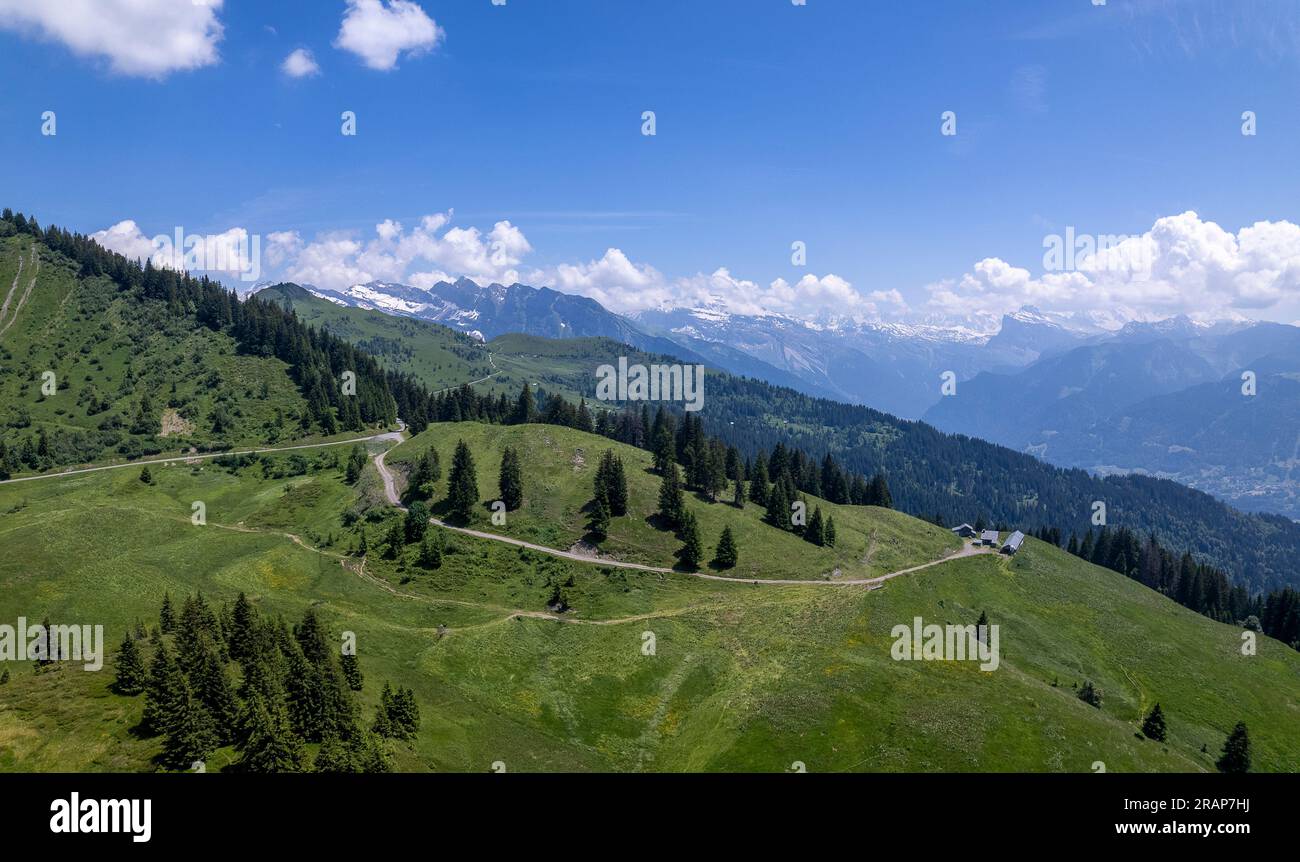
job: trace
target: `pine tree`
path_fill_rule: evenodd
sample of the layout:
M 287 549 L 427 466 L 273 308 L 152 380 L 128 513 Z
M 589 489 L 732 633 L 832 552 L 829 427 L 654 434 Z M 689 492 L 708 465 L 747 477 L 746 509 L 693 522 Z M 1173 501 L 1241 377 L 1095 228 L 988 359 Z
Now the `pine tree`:
M 440 533 L 438 539 L 434 539 L 430 533 L 426 533 L 421 544 L 418 560 L 418 564 L 423 568 L 432 570 L 440 567 L 442 563 L 442 554 Z
M 686 510 L 683 515 L 681 531 L 683 540 L 683 546 L 679 553 L 680 567 L 691 572 L 698 570 L 703 551 L 696 519 L 692 512 Z
M 242 662 L 252 655 L 255 648 L 253 643 L 256 623 L 255 609 L 242 590 L 238 596 L 232 610 L 230 631 L 228 637 L 230 658 L 235 661 Z
M 175 630 L 175 616 L 169 594 L 165 591 L 160 613 L 160 629 L 163 634 L 172 634 Z
M 146 669 L 135 640 L 128 634 L 124 639 L 117 658 L 116 669 L 115 690 L 123 695 L 134 696 L 143 692 L 148 679 Z
M 435 490 L 436 484 L 441 478 L 441 470 L 440 459 L 436 448 L 430 447 L 423 454 L 416 463 L 416 467 L 409 483 L 407 493 L 408 501 L 418 499 L 427 501 L 433 497 Z
M 816 545 L 821 546 L 825 544 L 824 525 L 822 513 L 819 505 L 817 505 L 808 521 L 804 534 L 804 538 L 808 541 Z
M 602 540 L 607 537 L 610 520 L 609 506 L 604 489 L 600 488 L 592 505 L 592 512 L 588 531 L 598 540 Z
M 508 511 L 515 511 L 521 507 L 523 500 L 523 493 L 520 463 L 517 451 L 512 447 L 506 447 L 503 452 L 500 469 L 499 482 L 500 498 Z
M 174 712 L 166 730 L 163 745 L 163 762 L 174 769 L 189 769 L 194 762 L 205 760 L 218 746 L 219 742 L 215 724 L 212 716 L 183 680 L 182 681 Z
M 739 508 L 744 508 L 746 501 L 746 497 L 745 484 L 742 476 L 738 476 L 735 480 L 734 484 L 733 501 L 733 505 Z
M 361 691 L 363 687 L 363 676 L 359 666 L 359 661 L 355 652 L 344 652 L 340 658 L 340 668 L 349 687 L 352 691 Z
M 1166 741 L 1166 723 L 1160 705 L 1156 703 L 1145 719 L 1142 726 L 1142 732 L 1147 738 L 1162 742 Z
M 827 517 L 824 532 L 824 544 L 829 547 L 834 547 L 836 543 L 836 530 L 833 515 Z
M 669 462 L 662 478 L 658 500 L 658 513 L 670 528 L 677 529 L 682 525 L 683 514 L 686 510 L 676 463 Z
M 780 529 L 788 531 L 792 529 L 790 508 L 793 502 L 788 495 L 786 484 L 782 481 L 776 481 L 767 492 L 766 501 L 766 519 L 768 523 Z
M 764 456 L 761 452 L 756 456 L 751 477 L 748 498 L 759 506 L 766 506 L 769 481 L 767 462 Z
M 1251 765 L 1250 745 L 1247 728 L 1244 722 L 1238 722 L 1224 744 L 1221 757 L 1216 761 L 1216 766 L 1222 773 L 1245 773 L 1249 772 Z
M 1077 696 L 1081 700 L 1095 707 L 1100 708 L 1101 704 L 1101 693 L 1095 689 L 1091 681 L 1087 681 L 1083 687 L 1079 691 Z
M 887 508 L 893 508 L 892 496 L 884 473 L 876 473 L 872 480 L 869 491 L 869 505 Z
M 738 560 L 738 552 L 730 526 L 725 526 L 715 551 L 715 566 L 720 569 L 729 569 L 734 567 Z
M 621 459 L 611 453 L 610 458 L 610 466 L 608 472 L 606 490 L 611 516 L 622 516 L 627 514 L 628 494 L 624 465 Z
M 394 519 L 390 525 L 385 540 L 386 548 L 383 556 L 388 559 L 397 559 L 405 545 L 405 530 L 404 519 Z
M 147 465 L 143 467 L 143 468 L 138 479 L 144 484 L 149 485 L 153 484 L 153 480 L 152 473 Z
M 478 501 L 479 495 L 473 458 L 468 446 L 463 440 L 458 440 L 449 477 L 447 502 L 452 517 L 463 522 L 470 520 Z
M 403 523 L 403 531 L 405 544 L 413 544 L 422 541 L 428 529 L 431 513 L 427 504 L 422 501 L 418 500 L 410 505 Z
M 517 400 L 512 419 L 512 424 L 525 424 L 537 421 L 537 414 L 536 403 L 530 385 L 526 381 Z
M 174 720 L 185 683 L 183 674 L 165 643 L 160 643 L 151 662 L 148 682 L 145 691 L 145 705 L 140 725 L 146 734 L 155 735 L 166 732 Z
M 247 702 L 241 724 L 240 760 L 236 764 L 241 771 L 253 773 L 289 773 L 302 771 L 306 762 L 302 742 L 293 731 L 283 696 L 270 698 L 258 692 Z
M 367 459 L 364 448 L 360 444 L 356 444 L 350 452 L 345 473 L 345 481 L 349 484 L 355 484 L 359 479 L 364 469 Z

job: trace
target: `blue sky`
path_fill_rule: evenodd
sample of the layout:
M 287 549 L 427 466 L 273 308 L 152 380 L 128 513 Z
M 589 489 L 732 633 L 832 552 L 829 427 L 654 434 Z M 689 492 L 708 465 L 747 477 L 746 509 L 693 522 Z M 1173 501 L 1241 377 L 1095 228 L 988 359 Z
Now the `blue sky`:
M 399 222 L 406 237 L 425 215 L 443 214 L 444 226 L 487 232 L 506 219 L 528 244 L 502 271 L 561 284 L 621 307 L 699 297 L 720 266 L 731 279 L 711 282 L 720 294 L 799 313 L 833 311 L 847 283 L 866 313 L 920 317 L 953 310 L 934 306 L 934 284 L 980 293 L 970 307 L 987 311 L 1037 295 L 1068 310 L 1124 302 L 1120 289 L 1069 291 L 1002 284 L 975 264 L 992 258 L 1041 276 L 1044 235 L 1065 231 L 1141 235 L 1163 217 L 1198 213 L 1177 225 L 1212 262 L 1221 236 L 1203 236 L 1210 221 L 1243 245 L 1238 231 L 1256 222 L 1300 222 L 1295 142 L 1300 139 L 1300 10 L 1293 3 L 1093 0 L 880 3 L 851 0 L 667 0 L 506 0 L 418 0 L 441 36 L 431 49 L 399 54 L 394 69 L 371 69 L 360 54 L 338 46 L 345 1 L 206 3 L 222 34 L 197 61 L 178 48 L 159 61 L 196 68 L 132 71 L 171 30 L 144 18 L 106 44 L 30 0 L 0 0 L 0 177 L 5 205 L 87 233 L 132 219 L 143 234 L 218 233 L 237 227 L 259 235 L 297 233 L 285 269 L 324 274 L 330 250 L 313 239 L 349 235 L 364 247 L 384 220 Z M 1300 318 L 1294 285 L 1300 254 L 1289 231 L 1271 232 L 1267 252 L 1143 293 L 1130 304 L 1140 313 L 1217 310 L 1288 320 Z M 288 53 L 311 50 L 320 74 L 295 79 L 280 69 Z M 407 271 L 457 275 L 451 253 L 438 260 L 399 261 Z M 339 271 L 390 276 L 392 267 L 359 267 L 355 257 Z M 357 135 L 340 135 L 340 112 L 356 111 Z M 808 266 L 791 264 L 793 241 L 808 243 Z M 57 113 L 57 136 L 41 136 L 41 113 Z M 940 135 L 940 114 L 957 115 L 957 135 Z M 1241 114 L 1256 111 L 1258 134 L 1243 136 Z M 645 110 L 657 114 L 657 135 L 640 134 Z M 363 0 L 386 15 L 395 10 L 380 0 Z M 631 270 L 605 255 L 619 249 Z M 316 268 L 295 261 L 308 248 Z M 820 284 L 796 289 L 809 274 Z

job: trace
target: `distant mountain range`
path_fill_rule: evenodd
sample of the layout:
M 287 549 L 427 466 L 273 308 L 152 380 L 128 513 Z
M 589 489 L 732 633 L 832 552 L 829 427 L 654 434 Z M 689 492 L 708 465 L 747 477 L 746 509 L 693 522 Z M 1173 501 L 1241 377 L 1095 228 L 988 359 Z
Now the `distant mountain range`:
M 1139 472 L 1173 479 L 1214 494 L 1248 511 L 1269 511 L 1300 517 L 1300 328 L 1272 323 L 1225 322 L 1207 326 L 1182 317 L 1124 324 L 1110 317 L 1048 313 L 1030 306 L 1003 317 L 996 333 L 982 333 L 969 328 L 852 321 L 813 322 L 781 314 L 738 315 L 718 302 L 691 308 L 657 309 L 619 316 L 592 299 L 520 284 L 481 286 L 467 278 L 423 288 L 377 281 L 334 291 L 305 286 L 312 294 L 334 303 L 438 322 L 486 341 L 510 332 L 549 337 L 607 337 L 650 353 L 668 354 L 819 397 L 868 406 L 905 419 L 922 419 L 945 431 L 967 434 L 1027 452 L 1059 465 L 1081 467 L 1100 473 Z M 1241 395 L 1241 373 L 1256 373 L 1257 395 Z M 947 371 L 959 382 L 956 396 L 944 397 L 940 387 Z

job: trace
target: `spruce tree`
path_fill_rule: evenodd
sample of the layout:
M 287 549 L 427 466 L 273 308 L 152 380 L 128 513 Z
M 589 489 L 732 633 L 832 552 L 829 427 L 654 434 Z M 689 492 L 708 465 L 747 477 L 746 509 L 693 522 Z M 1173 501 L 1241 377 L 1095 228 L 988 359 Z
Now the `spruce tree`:
M 523 497 L 521 471 L 518 453 L 513 447 L 508 447 L 503 451 L 500 469 L 499 482 L 500 499 L 504 504 L 507 511 L 514 511 L 522 507 Z
M 116 668 L 115 691 L 130 696 L 138 695 L 144 691 L 148 678 L 144 663 L 134 639 L 128 634 L 124 639 L 117 658 Z
M 824 545 L 825 541 L 823 518 L 819 504 L 814 509 L 812 514 L 806 526 L 804 537 L 807 541 L 819 546 Z
M 698 570 L 703 551 L 696 519 L 693 513 L 688 510 L 683 514 L 681 530 L 683 545 L 679 553 L 680 567 L 691 572 Z
M 247 702 L 241 724 L 240 758 L 236 768 L 249 773 L 289 773 L 302 771 L 305 763 L 302 741 L 293 731 L 283 696 L 270 698 L 258 692 Z
M 782 530 L 788 531 L 792 529 L 790 508 L 793 502 L 787 494 L 787 489 L 785 483 L 777 480 L 768 491 L 766 497 L 766 519 L 768 523 Z
M 204 760 L 220 745 L 214 719 L 200 700 L 191 690 L 188 684 L 182 681 L 174 712 L 166 730 L 163 745 L 163 763 L 176 770 L 189 769 L 194 762 Z
M 384 557 L 388 559 L 397 559 L 405 545 L 405 518 L 392 521 L 388 530 L 385 542 L 386 546 Z
M 457 444 L 449 477 L 447 503 L 452 517 L 462 522 L 469 521 L 479 500 L 479 495 L 473 458 L 468 445 L 461 439 Z
M 512 419 L 512 424 L 525 424 L 537 421 L 537 412 L 535 399 L 530 385 L 526 381 L 517 400 Z
M 155 735 L 166 732 L 173 722 L 185 684 L 184 676 L 166 644 L 160 643 L 151 662 L 148 681 L 145 690 L 145 704 L 140 727 L 146 734 Z
M 153 484 L 153 480 L 152 473 L 147 465 L 143 467 L 143 468 L 138 479 L 144 484 L 149 485 Z
M 404 540 L 406 544 L 415 544 L 423 539 L 428 529 L 431 513 L 427 504 L 422 501 L 417 500 L 410 505 L 403 523 Z
M 367 459 L 366 452 L 360 444 L 356 444 L 350 452 L 345 473 L 345 481 L 349 484 L 355 484 L 359 479 L 364 469 Z
M 442 563 L 441 533 L 436 540 L 431 533 L 426 533 L 421 544 L 418 560 L 418 565 L 423 568 L 432 570 L 440 567 Z
M 824 531 L 824 544 L 829 547 L 834 547 L 836 543 L 836 530 L 833 515 L 829 515 L 827 518 Z
M 358 656 L 353 652 L 344 652 L 340 658 L 340 667 L 349 688 L 353 691 L 361 691 L 363 687 L 363 676 L 359 666 Z
M 610 512 L 604 488 L 599 488 L 595 499 L 592 504 L 591 516 L 589 526 L 589 532 L 598 540 L 602 540 L 607 537 L 610 520 Z
M 663 474 L 658 499 L 658 513 L 670 528 L 676 529 L 681 526 L 683 514 L 686 511 L 676 464 L 670 462 Z
M 755 459 L 754 465 L 750 481 L 748 498 L 758 505 L 766 507 L 769 481 L 767 462 L 761 451 Z
M 1162 742 L 1166 741 L 1166 723 L 1160 705 L 1156 703 L 1145 719 L 1142 726 L 1142 732 L 1147 738 Z
M 733 505 L 739 508 L 744 508 L 746 501 L 746 497 L 745 484 L 743 478 L 738 476 L 735 480 L 734 484 L 733 501 Z
M 159 620 L 160 624 L 160 629 L 163 634 L 170 634 L 174 632 L 175 628 L 175 616 L 169 594 L 165 591 L 162 603 Z
M 1251 765 L 1250 745 L 1247 728 L 1244 722 L 1238 722 L 1224 743 L 1221 756 L 1216 762 L 1216 766 L 1222 773 L 1248 773 Z
M 1079 699 L 1097 708 L 1101 707 L 1101 694 L 1093 685 L 1092 681 L 1087 681 L 1083 687 L 1079 691 L 1077 695 Z
M 432 498 L 434 493 L 436 484 L 441 478 L 441 470 L 440 459 L 436 448 L 430 447 L 423 454 L 417 462 L 409 484 L 407 493 L 409 500 L 428 500 Z
M 228 638 L 230 658 L 235 661 L 243 662 L 252 654 L 254 647 L 252 641 L 255 635 L 256 613 L 252 604 L 241 590 L 236 600 L 231 613 L 231 624 Z
M 734 567 L 738 560 L 738 552 L 730 526 L 725 526 L 715 551 L 715 565 L 720 569 L 729 569 Z

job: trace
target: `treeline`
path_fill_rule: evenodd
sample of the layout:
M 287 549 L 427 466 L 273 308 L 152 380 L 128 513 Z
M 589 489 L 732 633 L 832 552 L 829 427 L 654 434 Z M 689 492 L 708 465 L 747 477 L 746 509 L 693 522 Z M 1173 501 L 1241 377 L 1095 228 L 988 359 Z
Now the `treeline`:
M 1179 554 L 1163 546 L 1152 533 L 1144 537 L 1125 527 L 1085 531 L 1082 539 L 1072 533 L 1065 547 L 1068 552 L 1092 563 L 1115 571 L 1167 596 L 1182 605 L 1212 619 L 1258 631 L 1300 650 L 1300 593 L 1288 587 L 1266 594 L 1251 595 L 1244 586 L 1232 583 L 1222 570 L 1196 560 L 1188 551 Z M 1035 533 L 1037 538 L 1061 546 L 1061 532 L 1053 528 L 1042 528 Z
M 157 623 L 148 635 L 142 622 L 126 635 L 117 658 L 114 690 L 126 696 L 144 695 L 145 705 L 138 733 L 162 737 L 163 750 L 158 762 L 167 769 L 188 770 L 207 760 L 218 748 L 232 745 L 239 754 L 233 769 L 249 772 L 391 772 L 390 756 L 384 738 L 412 738 L 419 726 L 419 712 L 411 690 L 384 687 L 373 724 L 365 726 L 355 696 L 365 684 L 354 649 L 330 648 L 330 637 L 318 616 L 309 608 L 291 629 L 282 618 L 264 619 L 244 594 L 215 611 L 201 593 L 187 597 L 178 612 L 165 594 Z M 146 667 L 143 644 L 147 637 L 154 652 Z M 319 744 L 314 756 L 308 757 L 307 745 Z

